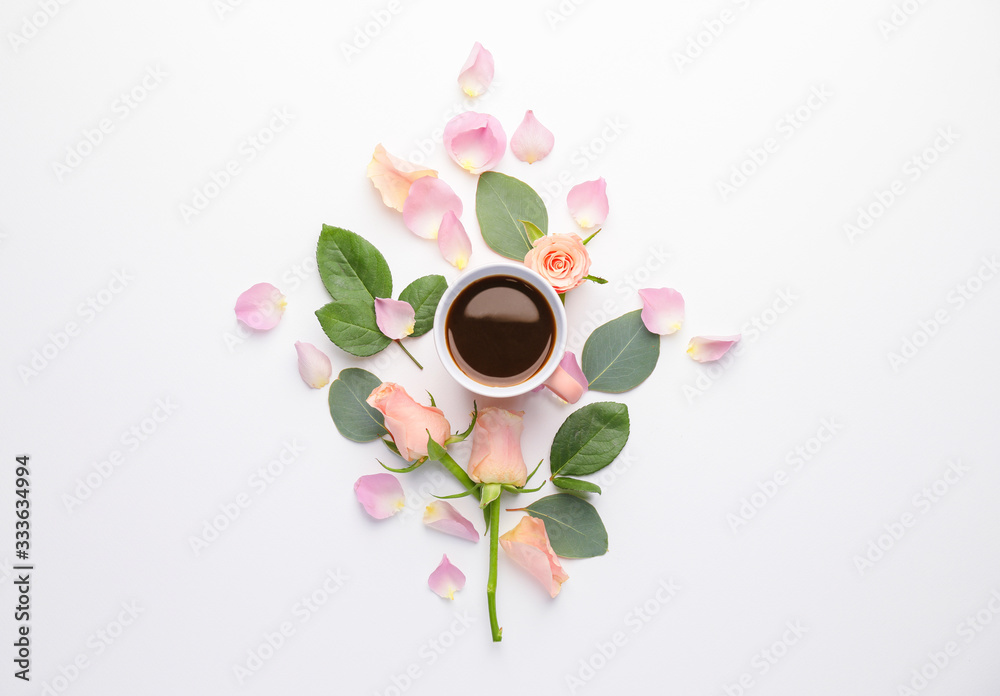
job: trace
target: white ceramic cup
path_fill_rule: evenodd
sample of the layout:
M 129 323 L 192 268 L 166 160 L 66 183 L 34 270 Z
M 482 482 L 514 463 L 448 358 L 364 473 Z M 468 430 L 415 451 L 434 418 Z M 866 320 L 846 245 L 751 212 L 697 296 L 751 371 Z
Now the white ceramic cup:
M 445 291 L 436 309 L 433 332 L 436 349 L 440 360 L 448 373 L 461 385 L 473 393 L 496 398 L 505 398 L 524 394 L 543 385 L 548 387 L 561 398 L 573 404 L 582 396 L 583 388 L 560 365 L 567 344 L 567 322 L 565 309 L 558 295 L 548 282 L 537 273 L 523 265 L 499 262 L 482 266 L 466 271 Z M 514 385 L 494 386 L 478 382 L 462 371 L 451 355 L 446 335 L 446 318 L 452 305 L 461 292 L 474 282 L 492 276 L 513 277 L 530 285 L 542 295 L 549 306 L 555 319 L 555 331 L 554 344 L 548 358 L 538 371 L 525 381 Z

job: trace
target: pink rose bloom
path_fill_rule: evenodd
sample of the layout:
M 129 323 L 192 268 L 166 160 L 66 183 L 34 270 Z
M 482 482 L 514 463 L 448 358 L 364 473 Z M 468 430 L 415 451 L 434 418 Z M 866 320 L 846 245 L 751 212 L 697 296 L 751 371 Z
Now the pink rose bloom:
M 368 404 L 383 414 L 386 428 L 403 458 L 410 461 L 427 455 L 428 431 L 435 442 L 443 445 L 450 435 L 451 427 L 440 409 L 421 405 L 414 401 L 400 385 L 386 381 L 373 390 L 366 400 Z
M 468 468 L 469 475 L 474 482 L 509 484 L 520 487 L 526 483 L 527 471 L 521 450 L 520 440 L 523 429 L 523 411 L 514 412 L 495 407 L 486 407 L 480 411 L 472 434 L 472 448 Z
M 524 265 L 538 273 L 550 283 L 557 293 L 562 294 L 582 284 L 589 271 L 591 260 L 580 236 L 574 233 L 546 235 L 534 241 L 533 247 L 525 256 Z

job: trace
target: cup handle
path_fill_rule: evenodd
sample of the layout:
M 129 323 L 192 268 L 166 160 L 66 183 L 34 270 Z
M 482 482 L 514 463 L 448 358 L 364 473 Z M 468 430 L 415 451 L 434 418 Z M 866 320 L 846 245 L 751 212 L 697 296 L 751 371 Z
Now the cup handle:
M 563 368 L 558 365 L 556 369 L 552 374 L 544 383 L 545 386 L 563 400 L 571 404 L 577 403 L 584 393 L 584 387 Z

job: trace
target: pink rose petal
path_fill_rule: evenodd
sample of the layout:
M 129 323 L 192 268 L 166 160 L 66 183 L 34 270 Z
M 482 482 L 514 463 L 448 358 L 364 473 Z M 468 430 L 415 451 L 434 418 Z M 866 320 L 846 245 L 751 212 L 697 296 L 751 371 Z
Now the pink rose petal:
M 640 289 L 638 293 L 643 302 L 643 309 L 641 313 L 641 318 L 648 331 L 661 335 L 669 335 L 680 329 L 685 317 L 685 307 L 682 295 L 675 290 L 667 288 Z
M 332 375 L 332 365 L 329 357 L 313 345 L 305 342 L 297 341 L 295 347 L 297 352 L 299 373 L 302 379 L 308 386 L 318 389 L 328 384 Z
M 376 318 L 376 323 L 379 329 L 384 335 L 393 340 L 398 340 L 413 334 L 415 323 L 415 312 L 412 306 L 408 302 L 386 298 L 375 298 L 374 303 Z
M 454 161 L 469 172 L 475 174 L 491 169 L 498 164 L 506 149 L 506 136 L 498 120 L 491 115 L 469 111 L 457 115 L 446 124 L 443 136 L 445 150 Z
M 741 339 L 741 333 L 730 336 L 697 336 L 690 339 L 686 352 L 693 359 L 701 363 L 711 362 L 720 359 L 737 342 Z
M 238 319 L 251 328 L 259 330 L 269 330 L 278 324 L 285 310 L 285 296 L 274 286 L 268 283 L 259 283 L 254 285 L 239 296 L 235 306 L 235 312 Z
M 428 584 L 431 590 L 443 598 L 454 600 L 454 593 L 463 589 L 466 583 L 465 575 L 449 561 L 447 555 L 443 555 L 441 562 L 428 578 Z
M 543 585 L 553 598 L 559 594 L 562 585 L 569 577 L 562 567 L 551 546 L 542 520 L 526 515 L 517 526 L 500 537 L 500 545 L 513 561 L 524 568 Z
M 385 519 L 399 512 L 404 506 L 405 499 L 401 486 L 394 475 L 386 473 L 375 474 L 362 476 L 355 482 L 354 489 L 358 500 L 369 515 L 377 519 Z
M 372 159 L 367 168 L 367 175 L 381 195 L 384 204 L 401 212 L 403 208 L 413 182 L 420 178 L 427 177 L 437 177 L 437 171 L 430 169 L 423 169 L 419 165 L 395 157 L 386 151 L 382 144 L 377 144 Z
M 530 164 L 545 158 L 550 153 L 554 146 L 554 135 L 534 117 L 533 110 L 527 110 L 521 123 L 515 131 L 510 140 L 511 152 L 520 160 Z
M 426 506 L 422 522 L 429 528 L 475 542 L 479 541 L 480 536 L 473 524 L 466 518 L 452 505 L 446 501 L 438 500 Z
M 609 204 L 606 192 L 606 182 L 603 177 L 596 180 L 584 182 L 573 187 L 568 193 L 567 200 L 570 213 L 580 227 L 588 228 L 604 224 L 609 212 Z
M 478 97 L 488 90 L 494 76 L 494 59 L 491 53 L 476 41 L 465 63 L 462 67 L 458 79 L 458 83 L 464 92 L 471 97 Z
M 453 210 L 447 210 L 441 222 L 438 233 L 438 247 L 444 259 L 460 270 L 464 269 L 472 252 L 471 242 L 463 225 Z
M 463 210 L 462 202 L 447 183 L 437 178 L 424 177 L 413 182 L 403 207 L 404 222 L 410 231 L 424 239 L 436 239 L 444 214 L 450 210 L 460 217 Z

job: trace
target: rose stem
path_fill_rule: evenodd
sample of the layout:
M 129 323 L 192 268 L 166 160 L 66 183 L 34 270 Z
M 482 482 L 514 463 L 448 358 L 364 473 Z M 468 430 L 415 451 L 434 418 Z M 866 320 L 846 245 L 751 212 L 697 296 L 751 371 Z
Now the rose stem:
M 499 628 L 496 611 L 497 560 L 498 552 L 498 532 L 500 512 L 500 497 L 490 503 L 490 562 L 487 589 L 489 611 L 493 642 L 500 642 L 502 638 L 502 628 Z
M 402 350 L 414 363 L 418 368 L 422 370 L 424 368 L 405 347 L 399 339 L 394 340 L 394 342 L 397 343 Z

